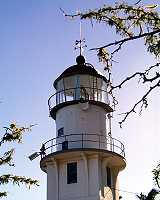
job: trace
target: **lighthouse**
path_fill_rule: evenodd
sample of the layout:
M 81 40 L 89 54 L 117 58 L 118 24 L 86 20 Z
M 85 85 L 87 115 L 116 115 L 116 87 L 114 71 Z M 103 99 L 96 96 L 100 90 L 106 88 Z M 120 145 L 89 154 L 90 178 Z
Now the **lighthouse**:
M 120 171 L 124 169 L 126 165 L 124 147 L 122 143 L 111 135 L 110 122 L 111 114 L 113 111 L 109 101 L 108 86 L 108 79 L 101 73 L 95 69 L 93 65 L 86 62 L 84 57 L 80 54 L 76 59 L 75 65 L 69 67 L 54 81 L 53 85 L 55 89 L 55 93 L 49 98 L 48 102 L 50 115 L 56 123 L 56 130 L 55 137 L 47 141 L 42 144 L 40 167 L 47 175 L 47 200 L 119 200 L 119 192 L 118 175 Z

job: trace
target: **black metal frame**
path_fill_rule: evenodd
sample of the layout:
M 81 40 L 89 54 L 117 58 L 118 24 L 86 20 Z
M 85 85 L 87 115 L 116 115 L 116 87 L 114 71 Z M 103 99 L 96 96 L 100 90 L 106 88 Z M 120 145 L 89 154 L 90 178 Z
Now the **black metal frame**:
M 84 133 L 80 134 L 71 134 L 53 138 L 42 144 L 43 150 L 41 153 L 42 158 L 49 154 L 54 153 L 60 151 L 66 150 L 62 148 L 63 143 L 66 142 L 68 143 L 67 150 L 75 149 L 86 149 L 84 148 L 94 149 L 105 150 L 113 152 L 118 154 L 122 156 L 123 157 L 125 157 L 125 149 L 123 143 L 116 139 L 111 137 L 112 136 L 107 136 L 95 134 L 89 134 Z M 94 147 L 85 146 L 85 144 L 87 141 L 87 144 L 97 144 L 99 145 L 95 145 L 95 149 Z M 75 147 L 69 147 L 69 144 L 72 144 L 75 143 L 79 144 L 79 146 Z M 92 136 L 92 137 L 96 136 L 98 139 L 96 140 L 85 138 L 90 136 Z M 73 140 L 72 138 L 76 137 L 77 136 L 81 139 L 75 139 Z M 60 142 L 57 140 L 61 139 L 62 141 Z

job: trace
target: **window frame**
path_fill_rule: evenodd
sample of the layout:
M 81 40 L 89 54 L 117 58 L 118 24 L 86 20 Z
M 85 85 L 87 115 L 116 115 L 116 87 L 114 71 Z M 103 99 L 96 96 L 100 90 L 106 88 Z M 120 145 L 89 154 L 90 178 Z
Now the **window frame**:
M 66 165 L 67 171 L 67 184 L 72 184 L 77 183 L 77 162 L 71 162 L 67 163 L 67 167 Z M 73 169 L 74 168 L 76 169 Z
M 107 186 L 111 188 L 112 186 L 112 177 L 111 168 L 110 167 L 106 167 L 107 181 Z

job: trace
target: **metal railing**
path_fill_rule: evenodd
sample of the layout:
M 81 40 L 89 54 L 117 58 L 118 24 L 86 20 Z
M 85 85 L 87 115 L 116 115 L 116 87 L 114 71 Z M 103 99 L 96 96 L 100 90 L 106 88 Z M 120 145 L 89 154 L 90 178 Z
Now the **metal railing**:
M 125 149 L 123 143 L 116 139 L 111 137 L 112 136 L 107 136 L 95 134 L 89 134 L 84 133 L 80 134 L 73 134 L 65 135 L 54 138 L 53 138 L 42 144 L 42 147 L 40 151 L 42 158 L 49 154 L 56 152 L 65 150 L 78 149 L 92 149 L 107 150 L 118 154 L 124 157 L 125 157 Z
M 86 101 L 90 100 L 102 102 L 106 104 L 109 104 L 109 101 L 108 92 L 104 90 L 96 88 L 86 87 L 78 87 L 74 88 L 69 88 L 62 90 L 58 91 L 54 94 L 49 97 L 48 101 L 49 109 L 51 110 L 54 106 L 59 104 L 62 103 L 77 100 L 82 100 Z

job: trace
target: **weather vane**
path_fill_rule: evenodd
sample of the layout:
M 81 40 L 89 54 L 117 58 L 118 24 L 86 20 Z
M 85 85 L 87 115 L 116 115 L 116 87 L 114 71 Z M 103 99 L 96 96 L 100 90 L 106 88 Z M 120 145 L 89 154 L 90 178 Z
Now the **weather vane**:
M 83 48 L 87 47 L 87 45 L 85 43 L 85 38 L 82 38 L 82 24 L 80 19 L 80 40 L 76 40 L 75 43 L 75 49 L 74 47 L 75 50 L 78 49 L 80 50 L 80 55 L 82 55 Z
M 77 11 L 77 14 L 73 15 L 67 14 L 61 7 L 60 10 L 66 18 L 73 19 L 77 17 L 80 17 L 80 40 L 76 40 L 75 43 L 75 49 L 74 47 L 75 50 L 78 49 L 80 50 L 80 55 L 82 55 L 83 48 L 87 47 L 87 45 L 85 43 L 85 38 L 82 38 L 82 27 L 81 16 L 80 11 Z

